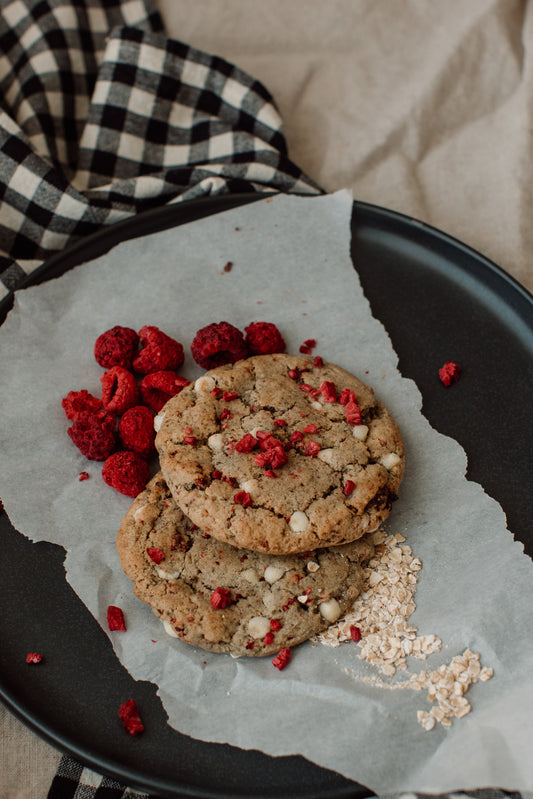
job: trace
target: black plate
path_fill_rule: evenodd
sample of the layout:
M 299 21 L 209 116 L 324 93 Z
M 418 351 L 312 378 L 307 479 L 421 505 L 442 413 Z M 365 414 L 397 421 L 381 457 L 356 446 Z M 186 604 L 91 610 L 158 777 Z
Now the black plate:
M 64 580 L 64 550 L 52 544 L 30 542 L 12 528 L 5 514 L 0 517 L 2 553 L 0 564 L 0 695 L 11 710 L 45 739 L 95 769 L 141 789 L 167 797 L 309 797 L 316 799 L 350 799 L 371 795 L 365 788 L 298 757 L 272 758 L 258 752 L 199 742 L 170 729 L 153 684 L 134 681 L 119 663 L 105 634 Z M 533 472 L 531 401 L 533 394 L 533 300 L 530 294 L 503 271 L 476 252 L 436 230 L 398 214 L 361 203 L 354 204 L 352 255 L 375 316 L 385 324 L 398 355 L 400 372 L 416 381 L 423 396 L 423 411 L 436 429 L 459 440 L 469 456 L 468 475 L 500 502 L 508 516 L 509 527 L 533 556 L 533 535 L 530 525 L 529 477 Z M 208 199 L 156 209 L 109 228 L 54 257 L 27 281 L 29 285 L 57 276 L 81 262 L 99 256 L 120 241 L 188 222 L 259 198 L 254 195 Z M 132 696 L 138 701 L 146 728 L 145 735 L 133 740 L 122 732 L 116 713 L 119 703 Z M 438 380 L 437 370 L 448 359 L 456 360 L 464 367 L 460 382 L 446 390 Z M 28 651 L 48 652 L 49 659 L 37 668 L 20 668 Z M 0 303 L 0 322 L 11 305 L 8 299 Z

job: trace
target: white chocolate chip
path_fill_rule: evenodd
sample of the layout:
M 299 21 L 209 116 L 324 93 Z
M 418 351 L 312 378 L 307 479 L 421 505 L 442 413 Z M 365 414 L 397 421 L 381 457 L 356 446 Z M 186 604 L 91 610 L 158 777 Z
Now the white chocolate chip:
M 322 410 L 322 406 L 320 402 L 316 401 L 313 401 L 309 404 L 311 404 L 311 407 L 317 410 Z
M 247 626 L 247 630 L 249 635 L 254 638 L 263 638 L 267 633 L 271 631 L 270 623 L 269 619 L 259 616 L 251 618 Z
M 159 432 L 160 429 L 166 414 L 166 413 L 164 410 L 155 416 L 154 421 L 154 428 L 155 432 Z
M 306 605 L 309 600 L 309 596 L 306 594 L 304 594 L 297 597 L 297 598 L 300 603 Z
M 331 622 L 335 622 L 341 615 L 341 608 L 338 602 L 335 598 L 333 598 L 325 602 L 319 603 L 319 611 L 323 618 Z
M 213 390 L 216 386 L 216 382 L 214 378 L 210 376 L 202 376 L 196 380 L 194 386 L 195 391 L 200 392 L 209 392 Z
M 241 572 L 241 578 L 245 580 L 250 583 L 254 584 L 258 583 L 260 578 L 257 572 L 252 568 L 247 569 Z
M 258 485 L 257 480 L 251 479 L 240 484 L 240 488 L 250 494 L 251 494 L 257 489 Z
M 166 580 L 171 580 L 179 578 L 181 573 L 181 569 L 174 572 L 170 573 L 166 571 L 160 567 L 156 567 L 156 571 L 160 578 Z
M 163 620 L 163 626 L 165 631 L 168 635 L 172 637 L 177 638 L 179 637 L 177 633 L 168 620 Z
M 273 584 L 282 577 L 286 570 L 283 568 L 270 565 L 266 567 L 264 574 L 264 578 L 269 584 Z
M 221 451 L 223 448 L 223 437 L 221 433 L 216 433 L 208 437 L 207 441 L 208 445 L 212 450 L 217 451 Z
M 381 466 L 382 464 L 386 469 L 390 470 L 395 466 L 400 463 L 401 459 L 399 455 L 395 453 L 389 453 L 380 459 Z
M 309 524 L 309 519 L 303 511 L 295 511 L 291 516 L 289 520 L 289 525 L 291 529 L 295 532 L 304 532 L 308 528 Z
M 315 573 L 319 570 L 320 566 L 317 562 L 311 561 L 310 560 L 307 564 L 307 570 L 311 573 Z
M 326 448 L 319 451 L 317 455 L 317 458 L 328 465 L 332 465 L 334 450 L 333 448 Z
M 135 521 L 143 521 L 142 516 L 143 511 L 144 511 L 149 507 L 146 505 L 144 505 L 140 507 L 135 511 L 134 516 Z
M 361 441 L 365 441 L 368 435 L 369 429 L 367 425 L 355 425 L 352 429 L 353 434 L 355 438 Z

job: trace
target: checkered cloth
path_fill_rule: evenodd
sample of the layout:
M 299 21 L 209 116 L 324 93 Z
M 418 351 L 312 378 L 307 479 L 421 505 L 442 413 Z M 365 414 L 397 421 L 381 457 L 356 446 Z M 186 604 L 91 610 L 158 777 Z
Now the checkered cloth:
M 320 191 L 288 158 L 279 115 L 269 93 L 260 83 L 225 60 L 164 37 L 161 18 L 149 0 L 0 0 L 0 297 L 23 285 L 28 275 L 50 255 L 98 229 L 156 206 L 209 194 L 274 190 L 307 194 Z

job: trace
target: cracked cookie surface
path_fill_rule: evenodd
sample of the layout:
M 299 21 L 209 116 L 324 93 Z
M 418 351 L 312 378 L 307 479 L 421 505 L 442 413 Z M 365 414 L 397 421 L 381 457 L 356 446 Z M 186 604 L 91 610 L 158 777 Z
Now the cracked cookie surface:
M 352 605 L 362 587 L 362 565 L 372 557 L 374 548 L 368 536 L 352 544 L 298 555 L 274 556 L 232 547 L 207 535 L 193 525 L 176 505 L 160 472 L 133 502 L 123 520 L 117 536 L 117 548 L 124 572 L 133 582 L 136 596 L 150 606 L 169 634 L 206 650 L 248 656 L 268 655 L 293 646 L 324 630 Z
M 348 543 L 377 528 L 388 515 L 404 473 L 404 449 L 400 431 L 386 408 L 375 398 L 373 390 L 339 366 L 309 357 L 278 354 L 253 357 L 211 370 L 171 399 L 156 418 L 156 443 L 162 472 L 178 505 L 194 523 L 213 536 L 235 546 L 273 554 L 292 553 Z

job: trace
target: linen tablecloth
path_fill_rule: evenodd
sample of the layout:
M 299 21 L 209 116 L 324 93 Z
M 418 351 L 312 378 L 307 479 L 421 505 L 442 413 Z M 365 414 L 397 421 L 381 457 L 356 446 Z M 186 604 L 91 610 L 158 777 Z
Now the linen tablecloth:
M 140 0 L 107 3 L 108 14 L 128 14 L 128 26 L 175 39 L 200 52 L 216 55 L 249 76 L 260 97 L 271 107 L 261 85 L 274 99 L 285 134 L 265 149 L 275 153 L 276 168 L 265 159 L 263 178 L 252 168 L 252 189 L 280 180 L 279 190 L 334 191 L 347 186 L 358 200 L 388 207 L 442 229 L 488 256 L 533 291 L 531 195 L 533 165 L 531 131 L 533 127 L 533 9 L 529 0 L 447 0 L 446 4 L 428 0 L 329 0 L 328 4 L 317 0 L 245 0 L 158 0 L 159 18 L 146 16 L 146 5 Z M 65 775 L 66 764 L 60 765 L 61 755 L 39 739 L 0 707 L 0 796 L 4 799 L 44 799 L 56 774 L 74 789 L 80 780 L 88 788 L 78 796 L 91 797 L 102 781 L 88 774 Z M 1 263 L 9 272 L 2 285 L 9 290 L 47 254 L 31 247 L 36 231 L 32 229 L 26 241 L 0 238 L 0 250 L 5 254 L 23 247 L 11 261 Z M 176 201 L 188 186 L 208 180 L 209 191 L 220 190 L 225 175 L 201 174 L 168 180 L 159 175 L 157 192 L 169 194 L 164 201 Z M 88 222 L 102 224 L 146 206 L 154 195 L 132 196 L 122 184 L 131 205 L 111 208 L 110 197 L 102 192 L 99 214 Z M 83 168 L 74 190 L 55 187 L 70 202 L 83 202 Z M 65 245 L 65 240 L 51 236 L 45 250 L 52 251 Z M 111 20 L 98 17 L 102 42 Z M 36 4 L 2 1 L 2 15 L 10 7 Z M 48 153 L 48 165 L 65 156 Z M 78 108 L 75 118 L 83 124 L 83 108 Z M 84 236 L 86 228 L 69 232 Z M 74 163 L 78 153 L 66 155 Z

